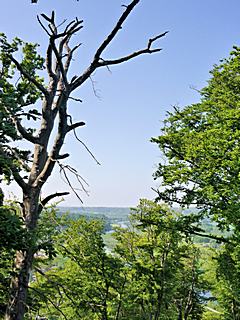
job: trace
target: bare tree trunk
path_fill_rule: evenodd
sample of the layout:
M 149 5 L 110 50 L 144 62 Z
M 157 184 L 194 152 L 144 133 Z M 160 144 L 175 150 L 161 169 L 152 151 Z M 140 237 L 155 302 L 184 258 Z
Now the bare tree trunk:
M 33 258 L 33 254 L 30 250 L 23 252 L 17 252 L 15 262 L 16 267 L 14 271 L 18 274 L 12 279 L 11 286 L 11 293 L 10 302 L 8 306 L 5 318 L 7 320 L 22 320 L 24 316 L 26 308 L 26 303 L 28 290 L 28 286 L 30 274 Z
M 23 320 L 26 309 L 27 296 L 30 277 L 34 255 L 34 244 L 31 235 L 32 231 L 36 229 L 38 217 L 38 212 L 39 190 L 31 188 L 26 196 L 25 194 L 24 196 L 22 213 L 25 220 L 25 225 L 30 235 L 30 239 L 29 247 L 20 251 L 16 253 L 14 275 L 11 281 L 10 295 L 10 299 L 5 316 L 5 320 Z

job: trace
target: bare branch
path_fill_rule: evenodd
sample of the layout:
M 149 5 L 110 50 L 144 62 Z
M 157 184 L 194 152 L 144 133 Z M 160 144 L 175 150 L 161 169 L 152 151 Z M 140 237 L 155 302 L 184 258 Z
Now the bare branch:
M 99 66 L 106 66 L 119 64 L 127 61 L 140 55 L 145 54 L 149 54 L 159 52 L 163 49 L 159 48 L 156 48 L 158 49 L 151 49 L 153 50 L 146 49 L 140 50 L 132 53 L 128 55 L 117 59 L 111 60 L 105 60 L 101 59 L 100 63 L 99 61 Z
M 146 49 L 139 50 L 128 55 L 123 57 L 111 60 L 106 60 L 101 58 L 101 54 L 103 53 L 106 48 L 114 38 L 118 32 L 122 27 L 122 25 L 136 5 L 138 4 L 140 0 L 133 0 L 128 6 L 124 6 L 126 9 L 121 16 L 115 26 L 107 37 L 102 43 L 97 50 L 92 61 L 87 69 L 76 79 L 70 83 L 70 91 L 73 91 L 87 80 L 88 80 L 94 71 L 99 67 L 113 65 L 122 63 L 143 54 L 149 54 L 158 52 L 163 49 L 159 48 L 151 49 L 153 43 L 157 40 L 165 36 L 169 32 L 167 31 L 158 35 L 153 38 L 149 39 Z
M 43 24 L 40 19 L 38 15 L 37 14 L 37 19 L 42 28 L 48 35 L 50 38 L 51 35 L 47 29 Z
M 49 96 L 48 92 L 43 85 L 39 82 L 33 77 L 29 75 L 27 71 L 24 70 L 24 69 L 18 61 L 11 55 L 9 55 L 10 60 L 13 62 L 21 74 L 37 87 L 47 98 Z
M 53 52 L 51 44 L 50 43 L 47 50 L 46 59 L 46 65 L 47 71 L 49 75 L 49 77 L 55 80 L 56 82 L 56 76 L 53 71 L 52 66 L 52 52 Z
M 69 99 L 74 101 L 82 103 L 83 102 L 82 99 L 71 97 L 69 97 Z
M 140 50 L 139 50 L 128 55 L 120 58 L 111 60 L 107 60 L 100 58 L 99 65 L 100 66 L 106 66 L 113 65 L 117 64 L 122 63 L 129 60 L 134 58 L 140 55 L 146 54 L 150 54 L 158 52 L 162 50 L 163 49 L 159 48 L 151 49 L 153 43 L 157 40 L 165 36 L 168 32 L 169 31 L 167 31 L 163 33 L 158 35 L 153 38 L 149 39 L 148 43 L 147 48 Z
M 72 49 L 71 50 L 69 46 L 68 45 L 68 41 L 67 43 L 66 41 L 65 46 L 67 53 L 67 57 L 66 61 L 64 65 L 64 69 L 67 74 L 70 64 L 70 63 L 72 59 L 74 51 L 76 51 L 81 45 L 81 43 L 77 45 Z M 71 81 L 72 83 L 72 80 Z
M 66 154 L 58 155 L 56 159 L 57 160 L 61 160 L 66 158 L 70 156 L 67 152 Z
M 120 30 L 121 30 L 123 22 L 125 21 L 131 12 L 134 8 L 139 2 L 141 0 L 133 0 L 130 5 L 126 6 L 126 10 L 123 13 L 119 19 L 117 23 L 111 32 L 103 42 L 97 50 L 95 56 L 94 55 L 94 60 L 97 61 L 100 59 L 100 56 L 109 44 L 113 39 L 118 32 Z
M 165 36 L 169 31 L 165 31 L 165 32 L 158 35 L 151 39 L 149 39 L 148 45 L 148 49 L 150 49 L 153 43 L 157 40 Z
M 96 98 L 98 98 L 100 101 L 101 99 L 100 93 L 99 95 L 98 92 L 99 90 L 95 88 L 96 81 L 93 80 L 92 76 L 89 76 L 89 78 L 91 82 L 93 92 Z
M 85 124 L 85 122 L 79 122 L 75 123 L 69 126 L 68 128 L 68 132 L 77 128 L 81 126 L 84 126 Z
M 37 143 L 39 143 L 39 138 L 32 135 L 31 133 L 27 132 L 27 131 L 21 124 L 21 123 L 17 117 L 12 117 L 12 119 L 18 131 L 24 139 L 25 139 L 30 142 L 34 144 Z
M 48 23 L 49 21 L 48 28 L 45 27 L 38 15 L 38 21 L 43 29 L 48 34 L 50 42 L 49 44 L 46 65 L 47 63 L 47 69 L 50 76 L 54 79 L 54 75 L 52 71 L 52 53 L 53 51 L 57 61 L 56 68 L 56 72 L 60 71 L 64 84 L 67 88 L 68 84 L 67 77 L 67 73 L 73 53 L 79 46 L 74 47 L 71 51 L 70 47 L 67 56 L 68 57 L 64 67 L 63 64 L 63 49 L 64 45 L 68 42 L 71 36 L 82 28 L 80 24 L 84 21 L 74 20 L 67 25 L 64 32 L 58 33 L 56 24 L 55 23 L 55 16 L 53 10 L 51 18 L 42 13 L 41 15 Z M 59 47 L 57 48 L 55 40 L 62 38 L 60 42 Z
M 14 178 L 14 179 L 21 188 L 24 192 L 25 191 L 28 189 L 28 185 L 26 184 L 16 168 L 12 165 L 10 169 L 11 169 L 12 174 Z
M 85 180 L 78 174 L 76 170 L 68 165 L 65 165 L 61 164 L 59 161 L 57 162 L 60 168 L 60 175 L 62 172 L 66 182 L 69 186 L 76 196 L 80 201 L 82 204 L 83 202 L 78 193 L 76 188 L 74 188 L 67 174 L 67 170 L 74 174 L 81 186 L 83 191 L 87 194 L 89 194 L 83 185 L 82 181 L 87 184 Z
M 57 27 L 57 29 L 64 24 L 66 24 L 64 23 L 68 20 L 66 19 L 64 19 Z
M 72 122 L 72 118 L 73 117 L 69 116 L 71 124 L 72 125 L 68 128 L 73 128 L 68 131 L 73 130 L 75 138 L 80 142 L 91 156 L 96 162 L 98 165 L 102 165 L 100 163 L 93 154 L 84 142 L 82 140 L 81 141 L 77 135 L 76 130 L 75 130 L 79 125 L 77 125 L 78 123 L 74 124 Z M 80 125 L 81 121 L 80 123 L 79 123 Z
M 59 66 L 60 70 L 64 83 L 64 84 L 67 89 L 68 85 L 68 82 L 65 69 L 64 68 L 62 61 L 61 52 L 58 51 L 56 47 L 55 42 L 52 36 L 50 39 L 50 41 L 51 45 Z
M 41 203 L 40 203 L 43 208 L 48 202 L 56 197 L 60 197 L 65 196 L 71 194 L 68 192 L 56 192 L 56 193 L 49 195 L 45 198 L 42 201 L 41 199 Z
M 63 145 L 65 137 L 67 133 L 68 128 L 67 119 L 67 115 L 66 111 L 67 105 L 68 95 L 66 92 L 66 88 L 59 96 L 56 103 L 54 103 L 54 109 L 50 110 L 53 114 L 53 117 L 59 116 L 58 121 L 58 127 L 54 142 L 51 151 L 49 152 L 49 156 L 45 159 L 40 173 L 38 171 L 38 176 L 34 178 L 34 186 L 42 186 L 50 176 L 52 172 L 54 167 L 60 151 Z M 49 125 L 51 126 L 51 122 Z

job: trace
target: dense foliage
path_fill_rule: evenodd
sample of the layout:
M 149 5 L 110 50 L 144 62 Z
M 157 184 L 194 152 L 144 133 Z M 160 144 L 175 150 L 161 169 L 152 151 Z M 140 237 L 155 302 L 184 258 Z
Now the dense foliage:
M 214 67 L 208 85 L 201 92 L 201 102 L 186 107 L 182 109 L 176 108 L 168 116 L 164 123 L 161 135 L 151 140 L 157 144 L 168 161 L 159 164 L 155 177 L 161 179 L 161 185 L 166 188 L 159 190 L 159 199 L 172 203 L 177 203 L 183 206 L 194 204 L 212 217 L 222 227 L 228 229 L 230 224 L 239 229 L 240 187 L 240 164 L 239 160 L 240 144 L 240 98 L 239 94 L 240 84 L 240 48 L 234 48 L 229 58 L 222 61 L 220 65 Z
M 200 91 L 201 102 L 180 109 L 176 108 L 168 115 L 160 136 L 151 140 L 157 143 L 166 160 L 161 162 L 155 175 L 156 179 L 160 178 L 161 187 L 158 191 L 158 200 L 187 207 L 194 205 L 198 210 L 199 219 L 207 216 L 221 229 L 229 232 L 224 245 L 218 246 L 214 256 L 215 263 L 210 263 L 212 271 L 212 293 L 219 303 L 212 305 L 219 310 L 218 319 L 239 319 L 239 302 L 240 260 L 239 255 L 240 183 L 240 164 L 239 160 L 240 132 L 240 98 L 239 94 L 240 84 L 240 49 L 235 46 L 229 58 L 221 61 L 220 65 L 216 65 L 211 72 L 211 77 L 206 87 Z
M 73 220 L 68 217 L 59 218 L 52 216 L 51 224 L 57 226 L 58 232 L 52 235 L 57 256 L 52 262 L 48 262 L 46 255 L 41 258 L 35 269 L 34 281 L 30 284 L 31 292 L 29 299 L 29 318 L 39 316 L 51 319 L 127 319 L 167 319 L 171 318 L 192 319 L 201 319 L 204 301 L 203 295 L 208 286 L 202 276 L 198 250 L 178 227 L 181 217 L 173 211 L 147 200 L 143 200 L 131 216 L 131 225 L 127 228 L 117 228 L 114 235 L 116 243 L 115 249 L 111 252 L 107 251 L 102 237 L 103 227 L 101 221 L 82 218 Z

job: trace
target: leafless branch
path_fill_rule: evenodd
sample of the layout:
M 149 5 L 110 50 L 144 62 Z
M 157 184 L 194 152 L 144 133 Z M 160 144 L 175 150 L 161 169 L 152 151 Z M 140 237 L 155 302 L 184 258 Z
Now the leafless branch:
M 87 80 L 92 78 L 89 78 L 97 68 L 104 66 L 119 64 L 134 58 L 140 55 L 145 54 L 150 54 L 158 52 L 163 49 L 159 48 L 151 49 L 153 43 L 157 40 L 165 36 L 167 32 L 162 33 L 149 40 L 146 48 L 141 50 L 136 51 L 126 56 L 111 60 L 102 59 L 101 55 L 116 35 L 121 29 L 122 25 L 136 5 L 138 4 L 140 0 L 133 0 L 128 6 L 124 6 L 126 9 L 120 17 L 113 29 L 101 44 L 96 51 L 96 52 L 92 61 L 86 70 L 70 84 L 70 91 L 72 91 L 79 87 L 83 83 Z
M 165 36 L 169 31 L 165 31 L 165 32 L 158 35 L 153 38 L 149 39 L 148 46 L 148 47 L 146 48 L 151 49 L 152 44 L 157 40 Z
M 56 71 L 60 71 L 65 87 L 68 87 L 67 73 L 70 63 L 72 59 L 73 52 L 80 46 L 78 45 L 71 49 L 68 47 L 68 43 L 72 35 L 77 32 L 82 28 L 82 20 L 80 21 L 76 19 L 70 22 L 65 29 L 64 32 L 58 33 L 58 28 L 55 23 L 55 15 L 53 10 L 51 18 L 44 14 L 40 14 L 42 18 L 49 22 L 48 28 L 43 24 L 39 16 L 37 17 L 38 21 L 43 29 L 49 36 L 49 44 L 47 58 L 47 69 L 51 77 L 54 78 L 54 74 L 52 71 L 52 52 L 54 52 L 55 57 L 57 61 L 56 67 Z M 66 54 L 67 58 L 65 64 L 63 66 L 63 60 L 64 56 L 63 53 L 64 45 L 68 54 Z M 55 42 L 55 41 L 61 38 L 58 49 Z
M 74 101 L 82 103 L 83 102 L 82 99 L 71 97 L 69 97 L 69 99 Z
M 69 153 L 64 153 L 66 154 L 58 155 L 56 159 L 57 160 L 61 160 L 66 158 L 70 156 Z
M 70 49 L 69 44 L 68 46 L 68 42 L 65 43 L 65 47 L 67 54 L 66 53 L 67 58 L 66 61 L 64 65 L 64 68 L 65 72 L 68 72 L 69 67 L 72 60 L 74 51 L 76 51 L 81 45 L 81 43 L 75 46 L 74 48 Z
M 58 164 L 60 168 L 60 174 L 63 174 L 64 178 L 66 182 L 79 200 L 82 204 L 83 202 L 78 193 L 76 188 L 74 188 L 68 176 L 67 171 L 68 171 L 74 175 L 78 181 L 83 191 L 88 195 L 88 191 L 85 188 L 83 184 L 84 183 L 88 185 L 86 181 L 79 175 L 75 169 L 68 165 L 64 165 L 57 161 Z
M 52 54 L 53 52 L 51 44 L 49 44 L 48 47 L 46 57 L 46 65 L 47 71 L 50 77 L 51 78 L 53 79 L 55 83 L 54 84 L 56 85 L 57 78 L 55 72 L 54 74 L 52 65 L 53 59 Z
M 41 21 L 38 15 L 37 14 L 37 19 L 39 23 L 43 29 L 48 35 L 50 38 L 51 35 L 47 29 Z
M 57 29 L 61 26 L 66 23 L 67 19 L 64 19 L 58 26 L 57 24 Z
M 72 130 L 74 130 L 79 127 L 82 126 L 86 125 L 85 124 L 85 122 L 76 122 L 78 123 L 71 124 L 68 128 L 68 132 Z
M 56 192 L 56 193 L 48 195 L 47 197 L 40 201 L 42 202 L 40 203 L 43 208 L 50 200 L 51 200 L 57 197 L 60 197 L 65 196 L 71 194 L 68 192 Z
M 72 129 L 68 129 L 70 130 L 68 131 L 73 130 L 74 135 L 77 141 L 79 141 L 84 147 L 91 156 L 99 166 L 100 164 L 100 163 L 96 158 L 94 155 L 83 141 L 78 137 L 75 129 L 80 126 L 76 124 L 78 124 L 78 123 L 74 124 L 72 122 L 72 117 L 70 116 L 69 115 L 71 126 L 68 127 Z M 80 125 L 81 123 L 81 122 L 79 123 Z
M 151 49 L 153 50 L 146 49 L 140 50 L 132 53 L 128 55 L 117 59 L 111 60 L 105 60 L 101 59 L 101 61 L 99 63 L 99 67 L 102 66 L 106 66 L 119 64 L 127 61 L 143 54 L 149 54 L 159 52 L 163 49 L 159 48 L 156 48 L 158 49 Z
M 58 51 L 56 47 L 54 38 L 51 37 L 50 40 L 51 45 L 59 66 L 62 77 L 66 88 L 68 87 L 68 82 L 66 72 L 63 65 L 61 54 L 62 53 Z
M 168 32 L 169 31 L 167 31 L 163 33 L 156 36 L 156 37 L 149 39 L 148 43 L 147 48 L 134 52 L 126 56 L 116 59 L 110 60 L 100 59 L 99 64 L 101 66 L 106 66 L 113 65 L 125 62 L 136 57 L 140 55 L 147 54 L 155 53 L 160 51 L 162 50 L 161 48 L 151 49 L 153 43 L 157 40 L 165 36 Z
M 46 97 L 48 97 L 48 92 L 43 85 L 34 78 L 35 77 L 30 76 L 28 72 L 24 70 L 24 69 L 18 61 L 11 55 L 9 55 L 10 60 L 12 61 L 21 74 L 22 75 L 26 78 L 38 88 L 45 96 Z
M 18 171 L 16 167 L 13 166 L 15 165 L 11 165 L 11 168 L 10 168 L 15 181 L 16 181 L 19 186 L 20 186 L 23 191 L 26 191 L 28 189 L 28 185 L 26 184 L 21 176 Z
M 91 82 L 93 92 L 96 98 L 99 98 L 97 99 L 101 100 L 101 98 L 99 94 L 98 95 L 98 91 L 95 86 L 96 82 L 96 81 L 93 80 L 92 76 L 89 76 L 89 78 Z
M 134 8 L 139 2 L 141 0 L 133 0 L 127 7 L 126 5 L 126 9 L 121 16 L 117 22 L 117 23 L 110 33 L 97 50 L 94 57 L 94 60 L 97 61 L 99 60 L 101 55 L 106 48 L 114 38 L 119 31 L 122 27 L 122 25 L 129 15 Z
M 32 135 L 31 133 L 27 132 L 27 131 L 21 124 L 21 123 L 17 117 L 12 117 L 12 119 L 18 131 L 24 139 L 25 139 L 30 142 L 34 144 L 39 142 L 39 138 Z

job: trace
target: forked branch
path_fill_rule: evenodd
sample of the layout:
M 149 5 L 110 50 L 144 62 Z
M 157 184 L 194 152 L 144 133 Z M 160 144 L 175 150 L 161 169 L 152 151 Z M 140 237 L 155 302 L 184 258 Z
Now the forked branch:
M 168 32 L 168 31 L 165 32 L 151 39 L 149 39 L 147 47 L 145 49 L 139 50 L 123 57 L 117 59 L 109 60 L 100 59 L 99 64 L 99 66 L 106 66 L 118 64 L 122 63 L 141 55 L 146 54 L 150 54 L 154 53 L 159 52 L 163 49 L 159 48 L 152 49 L 152 44 L 157 40 L 165 36 Z
M 165 36 L 169 32 L 167 31 L 152 38 L 149 40 L 146 48 L 141 50 L 136 51 L 126 56 L 111 60 L 103 59 L 101 56 L 104 51 L 115 37 L 118 32 L 122 29 L 122 25 L 136 5 L 141 1 L 139 0 L 133 0 L 129 5 L 125 6 L 125 10 L 110 33 L 98 48 L 96 52 L 92 61 L 87 69 L 83 72 L 81 76 L 77 77 L 75 80 L 71 82 L 70 86 L 70 90 L 72 91 L 79 87 L 83 83 L 88 79 L 89 79 L 93 72 L 99 67 L 118 64 L 125 62 L 143 54 L 148 54 L 155 53 L 161 51 L 161 48 L 152 49 L 152 44 L 157 40 Z

